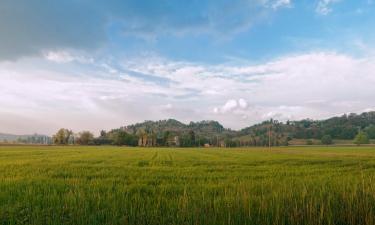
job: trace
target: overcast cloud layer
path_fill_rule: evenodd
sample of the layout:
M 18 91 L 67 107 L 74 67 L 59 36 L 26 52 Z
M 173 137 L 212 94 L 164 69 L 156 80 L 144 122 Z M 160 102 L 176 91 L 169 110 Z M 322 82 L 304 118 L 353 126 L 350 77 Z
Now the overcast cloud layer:
M 101 129 L 109 129 L 141 121 L 174 118 L 185 122 L 201 120 L 217 120 L 227 127 L 238 129 L 272 118 L 284 121 L 308 118 L 319 119 L 350 112 L 360 112 L 374 110 L 375 60 L 369 19 L 374 19 L 373 1 L 360 1 L 353 5 L 343 1 L 294 1 L 290 0 L 188 1 L 179 6 L 176 1 L 110 1 L 103 3 L 81 0 L 60 1 L 53 4 L 40 1 L 6 1 L 0 1 L 0 132 L 23 134 L 37 132 L 51 135 L 60 127 L 70 128 L 75 131 L 90 130 L 97 133 Z M 363 22 L 342 24 L 339 19 L 349 18 Z M 314 32 L 304 30 L 307 24 Z M 305 23 L 297 24 L 298 19 Z

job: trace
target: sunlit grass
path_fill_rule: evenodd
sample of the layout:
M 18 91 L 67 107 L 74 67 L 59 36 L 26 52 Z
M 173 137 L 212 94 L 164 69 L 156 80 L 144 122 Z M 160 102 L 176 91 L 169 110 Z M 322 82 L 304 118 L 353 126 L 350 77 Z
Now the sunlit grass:
M 91 224 L 276 224 L 375 224 L 375 147 L 295 147 L 275 148 L 271 150 L 259 148 L 242 149 L 174 149 L 102 147 L 9 147 L 2 146 L 0 150 L 0 224 Z

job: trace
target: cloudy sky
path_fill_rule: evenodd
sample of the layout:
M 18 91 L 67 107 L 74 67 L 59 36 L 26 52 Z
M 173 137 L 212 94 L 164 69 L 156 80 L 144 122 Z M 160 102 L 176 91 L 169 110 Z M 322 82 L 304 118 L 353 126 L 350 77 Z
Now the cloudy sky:
M 173 118 L 186 122 L 211 119 L 221 122 L 224 126 L 239 129 L 270 118 L 282 120 L 309 118 L 319 119 L 350 112 L 360 112 L 375 109 L 375 0 L 147 0 L 110 0 L 106 1 L 76 0 L 53 1 L 41 0 L 0 0 L 0 132 L 21 134 L 34 132 L 52 135 L 61 126 L 75 131 L 90 130 L 96 133 L 101 129 L 110 129 L 140 121 Z

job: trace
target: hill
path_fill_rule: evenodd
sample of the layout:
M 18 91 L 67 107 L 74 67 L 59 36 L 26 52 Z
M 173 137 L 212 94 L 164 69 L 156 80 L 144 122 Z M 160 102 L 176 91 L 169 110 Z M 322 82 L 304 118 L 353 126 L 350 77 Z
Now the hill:
M 119 130 L 123 130 L 129 134 L 135 136 L 145 138 L 147 143 L 145 145 L 157 145 L 162 146 L 167 145 L 192 146 L 203 145 L 208 143 L 214 145 L 218 145 L 220 140 L 230 137 L 235 137 L 236 132 L 223 127 L 218 121 L 210 121 L 190 122 L 189 124 L 185 124 L 179 121 L 172 119 L 167 120 L 153 121 L 146 121 L 144 122 L 126 126 L 110 131 L 109 134 L 113 133 Z
M 368 134 L 369 138 L 375 138 L 375 112 L 366 112 L 361 114 L 345 114 L 341 116 L 331 118 L 324 120 L 316 120 L 306 119 L 298 121 L 288 121 L 284 123 L 276 120 L 265 121 L 265 122 L 252 126 L 243 129 L 238 132 L 237 140 L 243 140 L 250 141 L 250 145 L 265 145 L 271 132 L 272 142 L 279 142 L 271 144 L 284 144 L 293 139 L 320 139 L 325 135 L 330 135 L 333 139 L 344 140 L 353 140 L 359 130 L 363 130 Z M 257 141 L 261 143 L 256 143 Z
M 177 120 L 173 119 L 154 121 L 147 121 L 121 127 L 108 132 L 102 131 L 100 136 L 91 143 L 98 144 L 108 144 L 149 146 L 177 146 L 188 147 L 208 145 L 219 146 L 265 146 L 270 144 L 275 146 L 292 144 L 297 143 L 310 143 L 314 144 L 319 143 L 321 138 L 327 135 L 336 140 L 345 140 L 345 143 L 351 142 L 357 134 L 359 130 L 364 131 L 370 139 L 375 139 L 375 112 L 366 112 L 359 114 L 353 113 L 321 120 L 304 119 L 297 121 L 289 121 L 283 122 L 271 119 L 245 128 L 237 131 L 226 128 L 217 121 L 207 120 L 185 124 Z M 17 135 L 0 133 L 0 142 L 10 142 L 40 144 L 47 144 L 52 142 L 51 137 L 36 134 L 30 135 Z
M 172 119 L 156 121 L 148 121 L 118 128 L 132 135 L 137 136 L 148 134 L 148 138 L 152 136 L 156 143 L 158 139 L 164 139 L 164 145 L 169 137 L 177 137 L 190 145 L 196 146 L 206 143 L 217 146 L 221 145 L 232 146 L 261 146 L 268 145 L 271 136 L 271 145 L 287 145 L 292 139 L 306 140 L 310 139 L 319 140 L 325 135 L 330 135 L 333 139 L 344 140 L 352 140 L 360 129 L 368 134 L 369 138 L 375 138 L 375 112 L 365 112 L 361 114 L 353 113 L 321 120 L 306 119 L 297 121 L 291 121 L 281 122 L 273 119 L 256 124 L 237 131 L 225 128 L 218 121 L 208 121 L 192 122 L 185 124 L 179 121 Z M 162 145 L 163 141 L 158 141 Z

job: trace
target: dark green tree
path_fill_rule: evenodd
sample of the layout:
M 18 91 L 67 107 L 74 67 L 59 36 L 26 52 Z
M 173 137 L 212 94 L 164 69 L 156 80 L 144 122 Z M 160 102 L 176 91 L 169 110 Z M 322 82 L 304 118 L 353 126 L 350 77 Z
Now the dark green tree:
M 195 138 L 195 132 L 192 130 L 189 131 L 190 146 L 195 146 L 195 141 L 196 143 Z
M 366 127 L 364 131 L 368 134 L 368 138 L 371 139 L 375 139 L 375 125 L 371 125 L 367 127 Z
M 329 135 L 324 135 L 321 139 L 322 144 L 326 145 L 330 145 L 333 144 L 333 141 L 331 136 Z
M 129 134 L 122 130 L 116 130 L 118 131 L 113 131 L 110 135 L 110 139 L 112 140 L 112 144 L 121 146 L 124 145 L 131 146 L 135 146 L 138 144 L 138 140 L 137 136 Z

